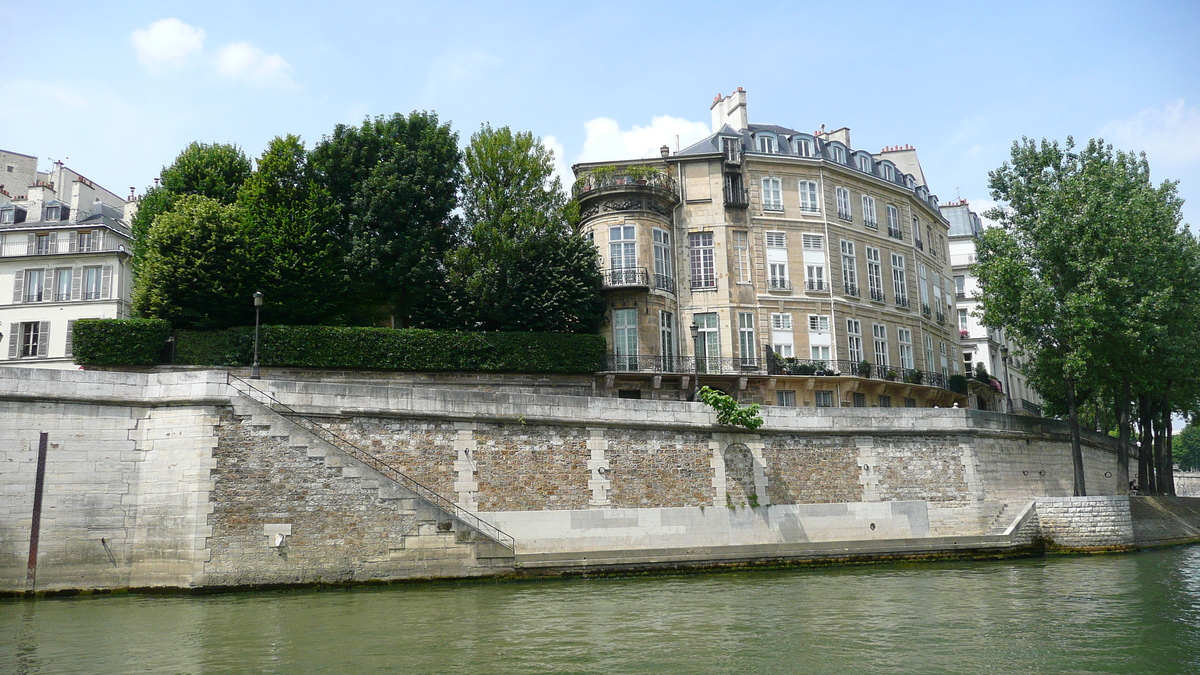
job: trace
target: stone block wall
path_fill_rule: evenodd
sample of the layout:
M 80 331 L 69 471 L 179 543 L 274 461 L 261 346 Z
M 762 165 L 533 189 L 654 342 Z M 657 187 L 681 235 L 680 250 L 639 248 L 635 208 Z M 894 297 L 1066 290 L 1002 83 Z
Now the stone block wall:
M 1133 545 L 1133 529 L 1129 496 L 1089 496 L 1077 497 L 1038 498 L 1037 503 L 1037 513 L 1042 534 L 1055 547 L 1067 549 L 1105 549 Z

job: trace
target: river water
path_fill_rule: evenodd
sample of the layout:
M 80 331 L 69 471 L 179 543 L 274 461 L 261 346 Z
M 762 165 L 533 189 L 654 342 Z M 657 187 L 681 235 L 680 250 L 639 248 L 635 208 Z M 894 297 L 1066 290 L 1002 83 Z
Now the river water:
M 320 591 L 244 593 L 197 597 L 126 596 L 0 601 L 0 673 L 739 673 L 1200 673 L 1200 546 L 1122 555 L 764 571 L 669 577 L 399 586 Z

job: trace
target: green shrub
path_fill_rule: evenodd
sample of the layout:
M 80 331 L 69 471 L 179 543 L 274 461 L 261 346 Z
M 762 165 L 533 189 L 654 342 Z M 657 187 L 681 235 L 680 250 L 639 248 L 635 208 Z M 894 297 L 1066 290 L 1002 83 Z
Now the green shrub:
M 173 362 L 178 364 L 197 365 L 248 366 L 253 362 L 253 328 L 238 327 L 219 331 L 175 331 L 176 342 Z
M 968 385 L 967 378 L 960 374 L 956 374 L 949 377 L 947 388 L 951 391 L 966 395 L 968 392 Z
M 152 365 L 157 363 L 170 335 L 170 325 L 167 321 L 156 319 L 131 319 L 125 320 L 103 319 L 83 319 L 75 322 L 73 333 L 73 354 L 76 363 L 88 365 Z
M 718 390 L 703 385 L 698 393 L 701 401 L 710 406 L 717 412 L 718 423 L 733 426 L 741 426 L 753 431 L 760 427 L 764 422 L 760 415 L 761 408 L 759 404 L 753 404 L 742 406 L 732 397 Z

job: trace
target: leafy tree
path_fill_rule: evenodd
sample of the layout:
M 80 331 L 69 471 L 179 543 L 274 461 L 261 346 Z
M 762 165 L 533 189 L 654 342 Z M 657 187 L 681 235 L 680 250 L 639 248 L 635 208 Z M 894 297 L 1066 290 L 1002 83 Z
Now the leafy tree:
M 1194 421 L 1186 426 L 1179 434 L 1174 437 L 1173 444 L 1175 451 L 1174 455 L 1176 462 L 1180 468 L 1186 471 L 1200 470 L 1200 426 Z
M 364 310 L 385 308 L 397 324 L 419 326 L 435 322 L 446 304 L 439 291 L 444 285 L 443 257 L 456 244 L 457 220 L 451 215 L 457 205 L 457 192 L 461 178 L 461 159 L 457 135 L 431 112 L 414 112 L 406 117 L 400 114 L 366 120 L 358 127 L 339 125 L 312 150 L 310 162 L 322 187 L 327 190 L 337 207 L 332 231 L 354 276 L 355 296 Z
M 459 325 L 472 329 L 516 331 L 594 332 L 602 319 L 601 277 L 595 247 L 577 234 L 569 223 L 571 212 L 559 181 L 553 174 L 553 153 L 529 132 L 514 133 L 507 127 L 495 129 L 485 125 L 472 139 L 465 153 L 466 172 L 462 202 L 468 230 L 465 244 L 452 253 L 448 260 L 450 292 L 454 300 Z
M 204 196 L 188 195 L 180 198 L 173 209 L 157 217 L 146 234 L 141 271 L 134 288 L 133 305 L 141 317 L 169 320 L 174 327 L 208 329 L 244 325 L 253 321 L 253 309 L 249 299 L 254 290 L 254 281 L 251 277 L 252 255 L 238 208 Z
M 330 230 L 334 217 L 333 205 L 327 191 L 318 183 L 302 141 L 297 136 L 287 135 L 273 140 L 258 161 L 255 172 L 246 180 L 239 193 L 238 201 L 247 236 L 257 290 L 264 292 L 263 316 L 265 321 L 283 324 L 313 324 L 337 322 L 347 294 L 341 251 Z
M 718 390 L 713 389 L 707 386 L 702 386 L 699 391 L 700 400 L 714 409 L 717 413 L 718 423 L 733 426 L 741 426 L 753 431 L 759 428 L 764 422 L 760 415 L 761 406 L 757 403 L 744 406 L 740 405 L 734 398 Z

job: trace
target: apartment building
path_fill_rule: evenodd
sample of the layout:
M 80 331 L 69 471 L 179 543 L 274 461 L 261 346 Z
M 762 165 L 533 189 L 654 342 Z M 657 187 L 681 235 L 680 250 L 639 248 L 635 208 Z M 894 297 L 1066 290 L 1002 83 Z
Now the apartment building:
M 130 233 L 127 216 L 130 203 L 57 161 L 50 171 L 37 171 L 37 157 L 0 150 L 0 289 L 0 364 L 12 366 L 74 368 L 71 337 L 74 321 L 86 318 L 127 318 L 130 314 Z
M 852 147 L 849 128 L 804 132 L 779 125 L 749 123 L 746 92 L 740 88 L 729 96 L 718 96 L 711 105 L 712 135 L 672 154 L 664 145 L 658 159 L 576 164 L 581 231 L 595 243 L 603 259 L 610 354 L 604 386 L 609 395 L 648 398 L 687 398 L 699 383 L 720 388 L 742 399 L 787 406 L 965 406 L 966 395 L 949 390 L 962 368 L 948 250 L 947 223 L 925 181 L 915 150 L 910 146 L 886 147 L 876 154 Z

